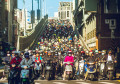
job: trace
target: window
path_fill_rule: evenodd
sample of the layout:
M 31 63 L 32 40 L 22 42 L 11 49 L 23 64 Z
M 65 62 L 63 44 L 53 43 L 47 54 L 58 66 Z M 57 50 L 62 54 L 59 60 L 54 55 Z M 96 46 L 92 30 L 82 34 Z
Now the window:
M 69 17 L 69 11 L 67 11 L 67 17 Z
M 117 13 L 117 6 L 118 8 L 117 3 L 118 3 L 117 0 L 104 0 L 104 13 Z
M 120 0 L 117 0 L 118 6 L 118 11 L 120 14 Z

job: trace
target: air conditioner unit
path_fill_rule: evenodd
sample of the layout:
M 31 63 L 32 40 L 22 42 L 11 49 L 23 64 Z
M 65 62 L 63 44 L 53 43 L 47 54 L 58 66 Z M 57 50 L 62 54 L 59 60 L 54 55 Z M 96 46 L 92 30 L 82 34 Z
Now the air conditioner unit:
M 105 19 L 105 24 L 109 24 L 109 19 Z
M 109 28 L 112 29 L 116 29 L 116 19 L 110 19 Z

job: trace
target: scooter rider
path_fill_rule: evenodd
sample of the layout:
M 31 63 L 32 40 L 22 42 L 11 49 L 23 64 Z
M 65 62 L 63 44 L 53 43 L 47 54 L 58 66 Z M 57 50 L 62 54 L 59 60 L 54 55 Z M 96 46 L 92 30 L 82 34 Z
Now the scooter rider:
M 16 68 L 20 70 L 20 67 L 17 65 L 19 65 L 22 60 L 23 59 L 19 57 L 19 52 L 15 51 L 15 57 L 11 60 L 10 64 L 16 64 L 17 66 Z
M 114 55 L 112 55 L 112 50 L 108 50 L 108 55 L 105 56 L 107 62 L 110 61 L 114 61 Z
M 9 65 L 9 63 L 11 62 L 12 57 L 10 56 L 10 52 L 7 52 L 7 56 L 4 59 L 3 61 L 2 64 L 5 64 L 5 67 L 4 67 L 3 78 L 0 79 L 3 80 L 3 78 L 6 79 L 8 78 L 9 66 L 8 65 Z M 5 75 L 5 78 L 4 78 Z
M 10 65 L 15 64 L 16 65 L 16 69 L 18 72 L 18 74 L 17 79 L 19 83 L 20 81 L 20 75 L 21 67 L 20 69 L 19 65 L 22 60 L 23 59 L 19 57 L 19 52 L 15 51 L 15 57 L 11 60 Z M 11 69 L 13 68 L 11 67 L 10 67 Z
M 36 68 L 35 66 L 36 70 L 36 74 L 38 78 L 39 76 L 38 70 L 39 71 L 38 69 L 39 65 L 38 67 L 37 63 L 41 63 L 42 61 L 42 55 L 40 54 L 39 56 L 39 52 L 37 52 L 35 58 L 35 64 Z M 42 73 L 42 72 L 41 71 L 41 73 Z
M 69 64 L 73 66 L 74 61 L 74 57 L 72 55 L 72 51 L 70 49 L 68 52 L 68 56 L 66 56 L 64 61 L 63 64 L 68 65 L 66 64 L 64 63 L 66 62 L 71 62 L 73 63 Z M 63 80 L 65 80 L 66 72 L 67 71 L 64 71 Z
M 32 59 L 30 59 L 29 54 L 27 51 L 25 54 L 25 58 L 20 62 L 20 66 L 25 65 L 33 67 L 32 63 L 33 63 Z M 32 77 L 32 70 L 31 68 L 29 72 L 30 72 L 29 75 L 31 79 Z M 26 68 L 28 67 L 24 67 L 22 68 Z

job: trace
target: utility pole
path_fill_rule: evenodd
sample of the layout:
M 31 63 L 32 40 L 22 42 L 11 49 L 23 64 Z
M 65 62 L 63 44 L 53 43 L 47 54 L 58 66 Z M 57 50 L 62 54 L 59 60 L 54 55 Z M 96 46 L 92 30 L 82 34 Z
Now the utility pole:
M 42 17 L 42 7 L 41 0 L 40 1 L 40 20 Z
M 40 19 L 40 8 L 39 3 L 40 5 L 39 0 L 37 0 L 38 4 L 37 16 L 38 23 Z
M 25 6 L 25 0 L 23 0 L 24 5 L 23 8 L 24 6 L 24 11 L 25 23 L 24 32 L 24 36 L 26 36 L 26 17 Z
M 33 0 L 32 1 L 32 17 L 33 17 Z M 32 30 L 33 28 L 33 21 L 32 23 Z M 33 18 L 32 18 L 32 19 L 33 19 Z

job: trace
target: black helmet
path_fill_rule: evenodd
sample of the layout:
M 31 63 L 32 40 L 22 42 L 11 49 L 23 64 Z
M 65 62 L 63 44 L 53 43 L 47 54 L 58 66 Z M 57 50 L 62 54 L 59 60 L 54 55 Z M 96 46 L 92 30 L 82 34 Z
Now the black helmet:
M 29 55 L 29 52 L 27 52 L 23 55 Z

